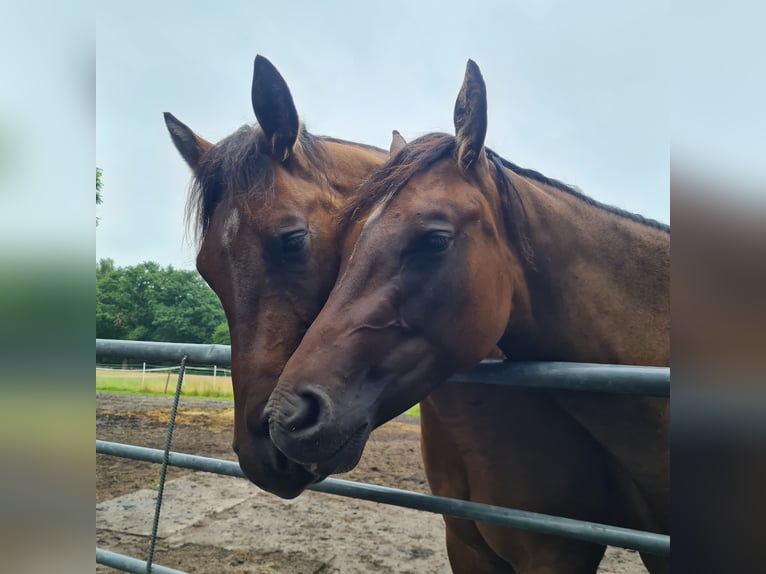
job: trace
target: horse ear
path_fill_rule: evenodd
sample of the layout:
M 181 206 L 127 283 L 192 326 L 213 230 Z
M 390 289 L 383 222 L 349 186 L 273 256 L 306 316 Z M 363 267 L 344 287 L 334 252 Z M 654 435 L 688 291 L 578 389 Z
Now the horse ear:
M 251 94 L 253 109 L 259 124 L 272 146 L 271 153 L 273 158 L 279 161 L 284 161 L 289 155 L 297 139 L 299 128 L 298 115 L 289 89 L 284 79 L 270 61 L 258 54 L 255 58 L 253 80 Z
M 463 84 L 457 98 L 453 115 L 457 144 L 457 158 L 461 169 L 468 169 L 482 153 L 487 127 L 487 104 L 486 87 L 479 68 L 474 61 L 468 59 Z
M 187 126 L 181 122 L 169 112 L 165 112 L 164 117 L 166 125 L 175 146 L 181 155 L 193 171 L 196 173 L 200 161 L 202 157 L 214 145 L 197 135 Z
M 400 150 L 406 145 L 406 141 L 397 130 L 392 130 L 392 141 L 390 145 L 390 155 L 393 157 Z

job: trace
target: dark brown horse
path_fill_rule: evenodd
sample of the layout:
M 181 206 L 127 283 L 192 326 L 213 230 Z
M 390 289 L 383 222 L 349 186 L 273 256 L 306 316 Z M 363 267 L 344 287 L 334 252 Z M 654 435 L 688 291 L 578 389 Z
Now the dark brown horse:
M 431 488 L 435 494 L 668 533 L 669 526 L 669 403 L 666 399 L 444 383 L 450 374 L 471 368 L 497 344 L 510 360 L 552 360 L 665 366 L 669 364 L 669 227 L 595 202 L 570 187 L 510 163 L 484 147 L 487 123 L 486 90 L 477 66 L 469 61 L 454 113 L 456 137 L 432 133 L 405 146 L 367 181 L 345 212 L 345 238 L 339 279 L 322 311 L 287 364 L 267 407 L 273 441 L 288 457 L 324 474 L 348 470 L 356 464 L 371 430 L 422 399 L 423 452 Z M 575 573 L 595 571 L 605 549 L 598 545 L 447 518 L 447 544 L 453 570 L 460 572 Z M 648 555 L 643 558 L 652 572 L 667 571 L 667 561 Z
M 175 146 L 192 169 L 194 178 L 186 216 L 197 226 L 199 246 L 196 268 L 222 301 L 230 329 L 235 410 L 234 449 L 244 472 L 257 486 L 284 497 L 294 497 L 319 477 L 288 459 L 271 444 L 263 409 L 287 360 L 321 307 L 336 279 L 339 263 L 337 219 L 338 209 L 372 171 L 386 160 L 389 154 L 377 148 L 309 134 L 301 124 L 289 90 L 283 78 L 268 60 L 259 56 L 255 59 L 251 101 L 259 126 L 245 126 L 213 146 L 167 112 L 164 117 Z

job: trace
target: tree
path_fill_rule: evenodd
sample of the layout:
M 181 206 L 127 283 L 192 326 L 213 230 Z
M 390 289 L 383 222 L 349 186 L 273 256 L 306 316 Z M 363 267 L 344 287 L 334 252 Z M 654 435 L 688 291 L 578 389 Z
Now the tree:
M 219 324 L 214 331 L 212 337 L 212 342 L 215 344 L 230 345 L 231 343 L 230 331 L 229 330 L 228 324 L 225 320 L 223 323 Z
M 214 293 L 194 271 L 176 270 L 170 266 L 163 268 L 153 261 L 123 268 L 115 266 L 111 259 L 102 259 L 96 267 L 96 333 L 98 338 L 201 343 L 211 343 L 215 329 L 226 320 L 221 305 Z
M 114 261 L 110 258 L 106 258 L 100 260 L 97 265 L 96 270 L 96 276 L 97 282 L 104 277 L 109 273 L 114 271 Z

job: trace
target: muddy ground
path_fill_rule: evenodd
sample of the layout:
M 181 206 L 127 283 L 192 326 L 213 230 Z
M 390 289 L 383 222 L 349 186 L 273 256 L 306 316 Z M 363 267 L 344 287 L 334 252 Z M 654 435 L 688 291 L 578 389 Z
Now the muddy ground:
M 311 492 L 289 501 L 264 493 L 244 480 L 217 476 L 170 467 L 154 562 L 192 573 L 292 573 L 297 574 L 385 572 L 449 573 L 443 541 L 444 529 L 440 516 Z M 156 465 L 97 454 L 96 517 L 96 538 L 98 547 L 142 558 L 146 557 L 160 467 Z M 359 465 L 343 478 L 427 493 L 428 489 L 420 456 L 418 419 L 403 416 L 374 431 Z M 163 449 L 172 398 L 97 392 L 96 435 L 100 439 Z M 182 398 L 172 450 L 236 461 L 231 449 L 232 403 L 228 401 Z M 610 548 L 598 572 L 605 574 L 637 574 L 646 572 L 635 552 Z M 113 571 L 99 565 L 96 572 Z

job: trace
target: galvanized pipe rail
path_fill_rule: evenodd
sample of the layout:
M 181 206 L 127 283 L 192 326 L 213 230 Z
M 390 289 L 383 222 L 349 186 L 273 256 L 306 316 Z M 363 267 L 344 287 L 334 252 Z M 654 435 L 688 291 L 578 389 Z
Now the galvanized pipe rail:
M 595 523 L 490 505 L 411 492 L 399 489 L 374 485 L 339 479 L 328 478 L 323 481 L 310 486 L 310 490 L 414 509 L 476 521 L 486 522 L 508 527 L 519 528 L 543 534 L 558 535 L 590 542 L 622 547 L 659 555 L 670 555 L 670 536 Z M 169 465 L 229 476 L 246 478 L 238 464 L 234 462 L 183 453 L 170 452 Z M 96 439 L 96 453 L 150 462 L 161 463 L 164 455 L 162 450 L 105 441 Z
M 310 490 L 421 510 L 471 520 L 481 521 L 548 534 L 565 536 L 591 542 L 616 546 L 667 556 L 670 552 L 670 536 L 483 504 L 427 495 L 396 489 L 331 478 L 309 487 Z M 487 360 L 469 372 L 454 375 L 450 381 L 469 383 L 501 384 L 518 387 L 670 397 L 670 368 L 559 362 L 516 362 Z M 210 365 L 231 366 L 230 346 L 223 345 L 187 344 L 96 339 L 96 356 L 102 358 L 134 358 L 156 362 L 179 362 L 186 355 L 188 363 Z M 244 478 L 238 463 L 181 453 L 170 453 L 169 465 Z M 155 449 L 96 440 L 97 453 L 157 463 L 162 463 L 163 451 Z M 97 561 L 129 572 L 146 572 L 147 562 L 97 548 Z M 174 574 L 184 573 L 152 564 L 152 572 Z
M 135 574 L 147 574 L 147 561 L 138 559 L 125 555 L 96 547 L 96 563 L 112 567 L 118 570 Z M 150 572 L 153 574 L 186 574 L 185 572 L 156 564 L 152 564 Z
M 670 395 L 670 368 L 656 367 L 560 362 L 525 362 L 486 360 L 470 372 L 456 374 L 449 380 L 459 382 L 509 385 L 517 387 L 646 395 L 666 397 Z M 225 366 L 231 366 L 230 346 L 216 345 L 96 339 L 96 356 L 106 358 L 136 358 L 156 362 L 179 362 L 183 356 L 187 356 L 190 363 Z

